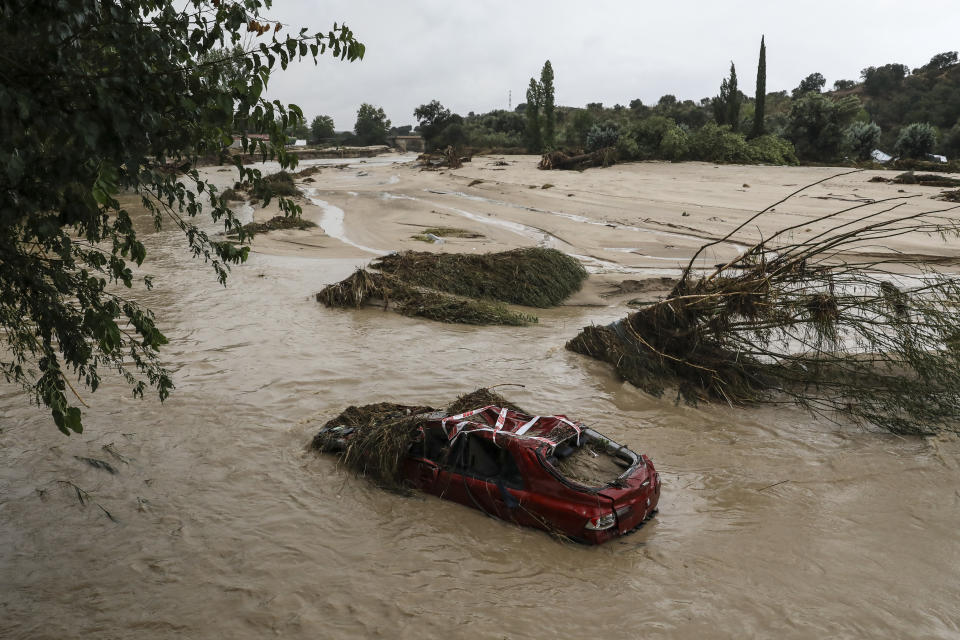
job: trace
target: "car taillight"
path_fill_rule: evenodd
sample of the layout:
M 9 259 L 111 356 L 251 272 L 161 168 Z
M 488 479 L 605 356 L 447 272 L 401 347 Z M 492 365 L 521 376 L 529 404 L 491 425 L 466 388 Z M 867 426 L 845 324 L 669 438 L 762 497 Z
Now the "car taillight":
M 614 513 L 609 513 L 599 517 L 589 520 L 585 527 L 586 529 L 595 531 L 608 529 L 614 526 L 616 522 L 616 518 Z

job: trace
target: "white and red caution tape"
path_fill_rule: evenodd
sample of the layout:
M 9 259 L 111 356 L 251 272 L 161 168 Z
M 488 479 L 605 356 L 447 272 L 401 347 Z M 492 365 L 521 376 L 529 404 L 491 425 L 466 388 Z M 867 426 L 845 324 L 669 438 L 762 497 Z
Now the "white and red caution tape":
M 551 446 L 556 446 L 557 442 L 541 436 L 527 436 L 526 433 L 544 416 L 536 416 L 513 431 L 504 429 L 510 410 L 505 407 L 497 407 L 493 405 L 487 406 L 444 418 L 440 422 L 445 429 L 448 422 L 457 421 L 452 431 L 448 431 L 448 437 L 451 444 L 463 431 L 487 431 L 492 433 L 494 443 L 496 443 L 496 435 L 500 434 L 542 442 Z M 493 427 L 464 419 L 489 410 L 497 411 L 497 417 Z M 582 431 L 579 425 L 561 416 L 552 416 L 557 420 L 573 428 L 577 435 L 578 446 Z

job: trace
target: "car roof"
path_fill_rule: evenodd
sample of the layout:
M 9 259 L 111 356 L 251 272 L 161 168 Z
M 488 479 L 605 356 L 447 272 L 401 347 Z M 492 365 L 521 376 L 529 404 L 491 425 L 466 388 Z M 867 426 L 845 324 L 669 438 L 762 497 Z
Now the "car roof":
M 573 436 L 578 437 L 584 427 L 581 423 L 570 420 L 565 415 L 541 416 L 529 415 L 503 407 L 492 405 L 437 419 L 436 423 L 442 428 L 452 442 L 461 434 L 469 433 L 492 440 L 503 445 L 505 440 L 523 448 L 537 448 L 544 445 L 552 447 Z

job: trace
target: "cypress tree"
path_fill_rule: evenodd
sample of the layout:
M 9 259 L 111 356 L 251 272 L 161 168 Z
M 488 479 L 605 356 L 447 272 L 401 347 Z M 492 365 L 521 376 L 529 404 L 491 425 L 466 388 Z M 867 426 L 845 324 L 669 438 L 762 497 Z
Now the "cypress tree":
M 741 105 L 741 96 L 738 87 L 735 65 L 731 62 L 730 78 L 728 84 L 729 95 L 727 105 L 727 122 L 731 127 L 733 131 L 737 131 L 739 124 L 739 117 Z
M 532 77 L 527 91 L 526 120 L 526 140 L 527 150 L 531 153 L 541 153 L 543 149 L 543 140 L 541 126 L 540 112 L 543 100 L 543 95 L 542 88 L 538 82 Z
M 554 74 L 551 63 L 548 59 L 542 68 L 540 84 L 540 88 L 543 112 L 542 117 L 542 143 L 545 150 L 552 150 L 555 146 L 555 120 L 556 122 L 554 91 Z
M 756 86 L 754 122 L 751 137 L 757 137 L 762 136 L 764 132 L 765 100 L 766 90 L 766 57 L 765 40 L 762 35 L 759 57 Z

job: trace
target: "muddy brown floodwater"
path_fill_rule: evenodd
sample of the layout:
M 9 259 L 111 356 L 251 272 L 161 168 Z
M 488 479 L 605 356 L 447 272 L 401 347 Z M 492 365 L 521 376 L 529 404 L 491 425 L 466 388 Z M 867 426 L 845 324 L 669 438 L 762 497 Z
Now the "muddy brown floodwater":
M 10 385 L 0 387 L 0 637 L 7 638 L 608 638 L 885 637 L 957 638 L 960 634 L 960 448 L 955 438 L 904 439 L 813 419 L 795 409 L 740 410 L 717 405 L 691 407 L 648 396 L 615 379 L 607 366 L 565 351 L 562 344 L 586 323 L 611 321 L 625 312 L 622 307 L 567 307 L 540 313 L 540 325 L 524 328 L 450 326 L 368 309 L 353 313 L 326 309 L 311 298 L 322 285 L 346 277 L 363 259 L 253 253 L 247 266 L 233 269 L 228 288 L 219 287 L 209 269 L 188 258 L 178 233 L 164 231 L 148 239 L 156 288 L 137 297 L 157 311 L 171 343 L 163 352 L 178 385 L 168 402 L 130 400 L 128 389 L 113 380 L 89 398 L 85 434 L 66 439 Z M 508 394 L 521 405 L 545 412 L 566 412 L 652 458 L 665 480 L 659 515 L 636 533 L 596 549 L 560 543 L 540 532 L 515 527 L 440 499 L 387 493 L 304 448 L 320 423 L 350 404 L 378 401 L 441 403 L 469 389 L 496 383 L 525 383 Z M 74 456 L 105 459 L 117 469 L 115 476 L 89 466 Z M 85 506 L 63 480 L 89 492 Z

